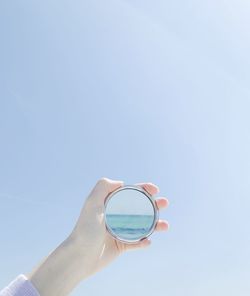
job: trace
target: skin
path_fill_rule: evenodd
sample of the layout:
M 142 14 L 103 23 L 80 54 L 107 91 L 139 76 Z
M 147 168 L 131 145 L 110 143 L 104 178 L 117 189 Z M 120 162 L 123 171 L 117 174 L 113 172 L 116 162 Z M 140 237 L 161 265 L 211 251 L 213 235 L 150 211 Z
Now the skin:
M 141 249 L 147 247 L 151 244 L 151 240 L 147 238 L 135 244 L 127 244 L 114 239 L 106 229 L 104 218 L 104 203 L 105 199 L 109 193 L 124 185 L 124 181 L 113 180 L 105 177 L 98 180 L 96 184 L 88 196 L 82 208 L 74 228 L 68 237 L 54 250 L 39 263 L 30 273 L 26 274 L 27 278 L 31 281 L 41 296 L 63 296 L 67 295 L 83 280 L 99 271 L 109 264 L 124 252 L 134 250 Z M 150 182 L 134 184 L 141 187 L 154 197 L 159 191 L 158 186 Z M 155 198 L 158 209 L 161 210 L 168 206 L 168 200 L 164 197 Z M 168 222 L 164 220 L 159 220 L 156 226 L 156 231 L 166 231 L 168 228 Z

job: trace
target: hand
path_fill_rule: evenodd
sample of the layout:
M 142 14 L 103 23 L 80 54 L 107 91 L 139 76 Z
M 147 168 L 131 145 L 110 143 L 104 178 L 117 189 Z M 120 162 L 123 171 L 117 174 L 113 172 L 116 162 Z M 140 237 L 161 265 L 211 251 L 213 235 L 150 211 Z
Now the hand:
M 117 257 L 117 256 L 125 251 L 143 248 L 150 245 L 151 241 L 147 238 L 135 244 L 127 244 L 117 240 L 107 231 L 105 226 L 104 211 L 105 211 L 104 204 L 105 199 L 109 193 L 124 185 L 124 181 L 117 181 L 106 178 L 102 178 L 97 183 L 89 195 L 82 209 L 80 216 L 72 233 L 72 235 L 76 237 L 83 250 L 92 250 L 88 252 L 89 260 L 88 269 L 89 275 L 96 272 L 108 264 Z M 151 183 L 135 183 L 139 186 L 146 190 L 149 194 L 154 195 L 159 192 L 159 188 L 155 185 Z M 156 199 L 156 204 L 159 210 L 168 206 L 168 199 L 161 197 L 163 198 Z M 156 226 L 156 231 L 168 230 L 168 221 L 159 220 Z
M 135 244 L 128 244 L 115 240 L 106 229 L 104 218 L 104 201 L 108 194 L 120 187 L 124 185 L 123 181 L 118 181 L 105 178 L 101 178 L 96 184 L 88 196 L 73 230 L 69 236 L 36 267 L 26 276 L 36 288 L 41 296 L 64 296 L 69 294 L 82 280 L 95 273 L 104 267 L 125 251 L 143 248 L 150 244 L 150 240 L 147 238 Z M 160 191 L 158 187 L 151 183 L 138 183 L 134 185 L 140 186 L 153 196 Z M 156 231 L 167 230 L 169 224 L 164 220 L 159 220 L 156 226 Z M 159 210 L 168 206 L 168 200 L 165 198 L 160 198 L 155 201 Z

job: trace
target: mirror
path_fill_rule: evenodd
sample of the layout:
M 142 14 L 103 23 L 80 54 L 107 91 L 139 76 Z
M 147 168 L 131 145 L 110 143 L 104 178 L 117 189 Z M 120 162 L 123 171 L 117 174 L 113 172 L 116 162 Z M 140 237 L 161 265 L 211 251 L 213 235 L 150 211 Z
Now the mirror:
M 135 243 L 152 234 L 155 228 L 158 218 L 158 210 L 154 198 L 145 190 L 139 186 L 131 185 L 126 185 L 119 188 L 108 195 L 105 201 L 105 217 L 106 227 L 112 236 L 121 241 L 128 243 Z

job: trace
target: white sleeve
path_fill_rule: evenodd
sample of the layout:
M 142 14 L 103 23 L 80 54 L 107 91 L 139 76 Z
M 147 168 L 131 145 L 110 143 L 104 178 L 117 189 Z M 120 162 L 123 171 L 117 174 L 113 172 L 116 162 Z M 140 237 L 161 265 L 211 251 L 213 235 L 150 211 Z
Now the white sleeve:
M 25 275 L 21 274 L 20 274 L 11 282 L 4 289 L 0 291 L 0 296 L 40 296 L 37 290 L 31 282 L 32 281 L 29 281 Z

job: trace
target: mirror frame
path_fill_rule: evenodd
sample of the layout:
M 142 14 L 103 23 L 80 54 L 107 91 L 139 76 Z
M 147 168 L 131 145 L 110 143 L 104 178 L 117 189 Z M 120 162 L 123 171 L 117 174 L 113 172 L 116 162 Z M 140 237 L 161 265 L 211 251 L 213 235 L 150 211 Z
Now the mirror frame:
M 116 239 L 124 243 L 132 244 L 137 243 L 151 235 L 154 231 L 156 227 L 157 223 L 159 219 L 159 210 L 155 201 L 154 197 L 141 187 L 136 185 L 125 185 L 113 191 L 105 198 L 104 205 L 105 209 L 104 212 L 104 216 L 106 228 L 109 233 Z M 106 208 L 109 201 L 114 195 L 120 191 L 125 190 L 130 189 L 139 191 L 140 192 L 146 196 L 146 198 L 148 198 L 152 205 L 154 212 L 154 220 L 152 225 L 148 233 L 141 238 L 134 240 L 124 239 L 120 237 L 114 232 L 112 230 L 109 226 L 107 222 L 106 215 Z

